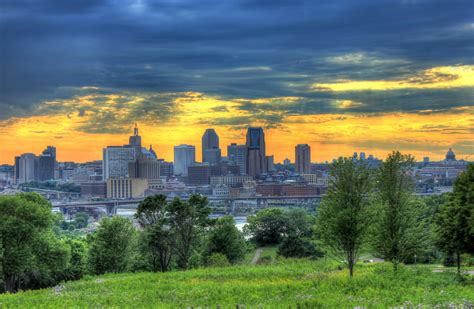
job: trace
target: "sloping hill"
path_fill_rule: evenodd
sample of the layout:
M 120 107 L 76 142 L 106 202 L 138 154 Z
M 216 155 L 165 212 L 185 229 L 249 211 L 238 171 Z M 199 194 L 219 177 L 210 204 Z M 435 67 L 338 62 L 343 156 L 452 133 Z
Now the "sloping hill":
M 322 261 L 317 262 L 305 261 L 290 261 L 286 260 L 274 265 L 240 266 L 221 268 L 209 268 L 160 274 L 146 273 L 111 274 L 99 277 L 89 277 L 79 281 L 66 283 L 57 287 L 43 290 L 22 292 L 14 295 L 0 295 L 0 307 L 59 307 L 63 308 L 78 307 L 163 307 L 218 306 L 236 308 L 236 305 L 244 305 L 248 308 L 260 305 L 270 308 L 303 305 L 331 307 L 354 307 L 359 306 L 382 307 L 425 304 L 429 306 L 455 304 L 474 304 L 474 287 L 472 277 L 460 284 L 453 273 L 434 273 L 428 268 L 402 267 L 396 276 L 387 264 L 370 265 L 357 268 L 355 277 L 351 280 L 347 277 L 347 272 L 338 270 L 329 266 Z

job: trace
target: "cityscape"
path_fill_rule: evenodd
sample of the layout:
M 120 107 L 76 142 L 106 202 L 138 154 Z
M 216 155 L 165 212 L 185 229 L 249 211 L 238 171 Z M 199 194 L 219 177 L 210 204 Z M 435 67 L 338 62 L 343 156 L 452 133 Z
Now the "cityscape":
M 72 0 L 1 0 L 0 5 L 0 308 L 233 308 L 238 309 L 383 308 L 400 309 L 429 308 L 474 309 L 474 0 Z
M 161 194 L 171 199 L 177 197 L 185 199 L 196 192 L 208 197 L 216 215 L 229 214 L 245 216 L 265 207 L 305 207 L 314 211 L 328 187 L 331 162 L 315 163 L 311 161 L 311 147 L 307 144 L 295 144 L 294 154 L 289 154 L 283 162 L 275 163 L 274 156 L 266 151 L 265 133 L 263 127 L 249 127 L 243 144 L 232 143 L 226 146 L 220 144 L 218 134 L 214 128 L 207 128 L 202 136 L 201 145 L 202 162 L 196 162 L 196 146 L 183 144 L 174 146 L 174 159 L 171 163 L 162 159 L 152 145 L 147 148 L 140 134 L 139 127 L 135 124 L 128 144 L 103 148 L 102 160 L 83 163 L 56 161 L 56 147 L 48 145 L 41 154 L 26 153 L 14 157 L 14 165 L 1 165 L 0 194 L 13 194 L 23 191 L 35 191 L 46 197 L 59 210 L 71 218 L 75 212 L 86 210 L 98 220 L 101 216 L 116 214 L 119 209 L 133 209 L 144 197 Z M 432 161 L 426 156 L 413 167 L 412 176 L 415 181 L 417 195 L 438 195 L 452 191 L 453 180 L 468 167 L 469 161 L 457 160 L 454 152 L 451 148 L 446 151 L 445 160 Z M 372 169 L 378 168 L 382 161 L 370 154 L 361 152 L 352 154 L 354 159 L 360 159 Z M 116 205 L 111 211 L 106 205 Z M 227 156 L 222 155 L 225 147 Z

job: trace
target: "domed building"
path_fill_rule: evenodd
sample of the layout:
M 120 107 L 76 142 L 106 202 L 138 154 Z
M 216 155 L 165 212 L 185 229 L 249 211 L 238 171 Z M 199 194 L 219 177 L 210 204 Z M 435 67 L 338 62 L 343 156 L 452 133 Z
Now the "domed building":
M 446 159 L 444 160 L 449 161 L 456 161 L 456 157 L 454 152 L 453 152 L 451 148 L 450 147 L 446 155 Z

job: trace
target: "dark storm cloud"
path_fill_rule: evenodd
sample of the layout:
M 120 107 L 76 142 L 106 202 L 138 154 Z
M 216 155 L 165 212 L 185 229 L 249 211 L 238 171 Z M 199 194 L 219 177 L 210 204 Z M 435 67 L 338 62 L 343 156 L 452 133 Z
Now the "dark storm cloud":
M 334 100 L 352 100 L 363 103 L 363 106 L 345 109 L 352 112 L 378 112 L 398 110 L 413 112 L 426 109 L 440 109 L 472 103 L 472 89 L 462 89 L 457 93 L 442 90 L 366 92 L 335 94 L 316 94 L 309 92 L 310 84 L 340 79 L 390 79 L 405 78 L 430 67 L 473 63 L 474 44 L 472 23 L 473 1 L 315 1 L 274 0 L 256 1 L 244 0 L 220 1 L 212 0 L 122 1 L 106 0 L 62 1 L 5 0 L 0 2 L 1 51 L 0 64 L 0 119 L 30 115 L 32 106 L 44 100 L 67 98 L 78 94 L 71 91 L 87 85 L 122 91 L 173 92 L 197 91 L 226 98 L 255 98 L 285 96 L 300 96 L 305 98 L 302 102 L 273 107 L 285 114 L 324 113 L 334 111 Z M 161 105 L 152 100 L 141 116 L 153 117 L 156 110 L 153 104 Z M 363 59 L 344 59 L 349 53 L 366 55 Z M 241 107 L 271 110 L 272 106 L 256 107 L 251 104 Z M 107 120 L 108 115 L 98 118 L 99 123 Z M 86 130 L 100 131 L 101 125 Z

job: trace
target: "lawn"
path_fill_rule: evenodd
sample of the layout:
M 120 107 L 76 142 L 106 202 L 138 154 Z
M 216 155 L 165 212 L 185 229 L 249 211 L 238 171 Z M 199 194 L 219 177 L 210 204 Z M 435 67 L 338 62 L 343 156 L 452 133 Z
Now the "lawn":
M 55 288 L 23 292 L 13 295 L 0 295 L 0 307 L 14 308 L 23 307 L 59 307 L 63 308 L 76 307 L 166 307 L 215 306 L 234 308 L 238 305 L 244 305 L 248 308 L 262 306 L 266 308 L 307 306 L 340 307 L 355 307 L 359 306 L 380 308 L 423 305 L 430 307 L 437 305 L 446 307 L 452 304 L 468 308 L 474 304 L 474 281 L 472 277 L 466 277 L 461 283 L 454 273 L 433 273 L 429 267 L 401 267 L 398 273 L 394 274 L 390 264 L 358 265 L 354 279 L 349 279 L 345 270 L 338 270 L 335 264 L 322 261 L 288 260 L 279 260 L 273 264 L 251 266 L 245 265 L 221 268 L 206 268 L 160 274 L 148 273 L 111 274 L 98 277 L 89 277 L 79 281 L 66 283 Z

